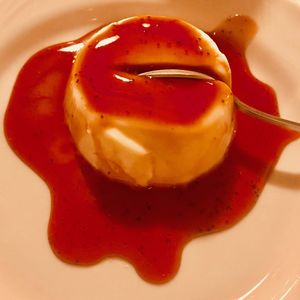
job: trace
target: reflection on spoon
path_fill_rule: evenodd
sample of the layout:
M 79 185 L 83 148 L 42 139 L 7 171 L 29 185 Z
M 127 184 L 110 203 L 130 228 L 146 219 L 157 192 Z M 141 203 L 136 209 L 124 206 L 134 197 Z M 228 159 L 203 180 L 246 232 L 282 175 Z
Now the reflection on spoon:
M 245 103 L 235 96 L 234 97 L 235 103 L 238 109 L 248 115 L 280 127 L 292 130 L 300 133 L 300 123 L 278 117 L 264 112 L 250 106 Z M 195 71 L 179 69 L 160 69 L 141 73 L 138 75 L 142 76 L 146 76 L 152 78 L 158 77 L 163 78 L 179 78 L 196 79 L 215 80 L 215 78 L 203 73 Z

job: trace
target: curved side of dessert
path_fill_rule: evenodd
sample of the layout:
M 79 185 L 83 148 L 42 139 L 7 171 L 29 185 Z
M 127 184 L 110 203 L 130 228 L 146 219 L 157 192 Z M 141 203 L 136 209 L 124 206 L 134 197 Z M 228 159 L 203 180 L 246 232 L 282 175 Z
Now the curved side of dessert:
M 132 118 L 114 116 L 103 114 L 99 115 L 85 100 L 83 96 L 71 84 L 67 90 L 65 101 L 66 119 L 73 138 L 80 152 L 95 168 L 111 178 L 126 182 L 130 184 L 145 186 L 150 185 L 168 185 L 185 184 L 211 169 L 222 161 L 232 137 L 234 127 L 234 123 L 232 119 L 233 103 L 231 91 L 226 85 L 220 82 L 222 89 L 222 95 L 216 99 L 214 104 L 198 122 L 187 126 L 165 124 Z

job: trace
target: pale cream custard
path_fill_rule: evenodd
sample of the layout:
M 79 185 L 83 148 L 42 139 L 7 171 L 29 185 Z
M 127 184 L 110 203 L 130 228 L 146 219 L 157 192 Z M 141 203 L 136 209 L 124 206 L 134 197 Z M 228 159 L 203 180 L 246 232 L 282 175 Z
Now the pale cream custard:
M 84 41 L 81 48 L 75 58 L 65 96 L 65 117 L 75 143 L 82 156 L 95 168 L 110 178 L 134 185 L 144 186 L 159 185 L 163 186 L 184 184 L 209 171 L 222 161 L 232 138 L 234 129 L 233 112 L 234 104 L 231 88 L 231 71 L 226 57 L 220 52 L 215 43 L 206 33 L 184 21 L 163 17 L 132 17 L 105 26 Z M 161 68 L 181 68 L 201 71 L 213 76 L 217 80 L 202 80 L 153 78 L 139 77 L 138 73 Z

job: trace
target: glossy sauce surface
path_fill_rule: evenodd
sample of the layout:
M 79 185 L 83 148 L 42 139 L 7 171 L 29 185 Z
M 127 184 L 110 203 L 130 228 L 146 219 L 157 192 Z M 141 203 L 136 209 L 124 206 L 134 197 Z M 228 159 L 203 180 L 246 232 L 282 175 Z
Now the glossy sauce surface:
M 170 280 L 178 270 L 183 247 L 190 240 L 204 234 L 222 230 L 236 223 L 253 207 L 266 181 L 268 175 L 285 145 L 296 138 L 295 134 L 251 118 L 237 111 L 236 115 L 237 123 L 236 134 L 224 162 L 216 169 L 185 187 L 167 188 L 136 189 L 108 180 L 88 165 L 76 150 L 64 119 L 63 102 L 65 89 L 72 65 L 74 52 L 60 51 L 81 41 L 76 41 L 47 48 L 36 54 L 27 62 L 18 76 L 5 117 L 5 134 L 10 145 L 19 157 L 45 180 L 51 192 L 52 207 L 48 233 L 50 244 L 56 256 L 67 263 L 85 265 L 94 264 L 107 257 L 116 256 L 128 260 L 145 280 L 158 283 Z M 230 61 L 233 77 L 233 92 L 245 102 L 269 113 L 278 114 L 276 98 L 272 89 L 254 78 L 249 71 L 244 54 L 245 46 L 254 31 L 255 25 L 249 18 L 235 17 L 226 21 L 215 32 L 209 33 Z
M 129 23 L 115 24 L 110 27 L 105 27 L 98 36 L 94 37 L 92 41 L 88 43 L 88 49 L 81 59 L 81 67 L 75 75 L 77 79 L 76 83 L 80 85 L 94 109 L 102 113 L 108 113 L 119 116 L 129 116 L 166 123 L 181 124 L 191 123 L 199 118 L 210 106 L 216 98 L 220 84 L 216 81 L 165 79 L 152 79 L 137 76 L 137 73 L 166 67 L 171 68 L 186 68 L 214 73 L 208 66 L 215 62 L 215 55 L 211 51 L 210 46 L 205 40 L 200 38 L 196 30 L 187 27 L 175 20 L 167 20 L 153 19 L 149 18 L 132 19 Z

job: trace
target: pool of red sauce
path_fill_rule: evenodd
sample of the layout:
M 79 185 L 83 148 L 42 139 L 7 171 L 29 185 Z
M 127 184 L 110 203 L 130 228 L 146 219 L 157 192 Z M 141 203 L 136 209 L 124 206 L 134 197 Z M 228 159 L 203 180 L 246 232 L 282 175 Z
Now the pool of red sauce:
M 108 180 L 89 166 L 76 150 L 64 120 L 63 103 L 64 93 L 72 65 L 74 53 L 59 51 L 61 48 L 74 45 L 78 41 L 49 47 L 35 54 L 25 65 L 19 73 L 5 116 L 5 134 L 10 145 L 19 157 L 45 180 L 51 192 L 52 207 L 48 233 L 50 245 L 57 257 L 70 264 L 87 265 L 94 264 L 108 257 L 120 257 L 129 261 L 144 280 L 160 283 L 170 280 L 178 270 L 183 247 L 188 241 L 201 235 L 226 229 L 241 219 L 254 205 L 272 169 L 285 145 L 296 138 L 295 134 L 251 118 L 237 111 L 236 116 L 236 134 L 224 162 L 215 170 L 184 187 L 140 189 L 136 189 Z M 210 34 L 228 58 L 232 69 L 234 93 L 249 104 L 270 113 L 278 114 L 276 98 L 272 89 L 256 79 L 250 73 L 245 56 L 245 49 L 255 30 L 254 24 L 249 18 L 235 17 L 225 21 L 218 29 Z

